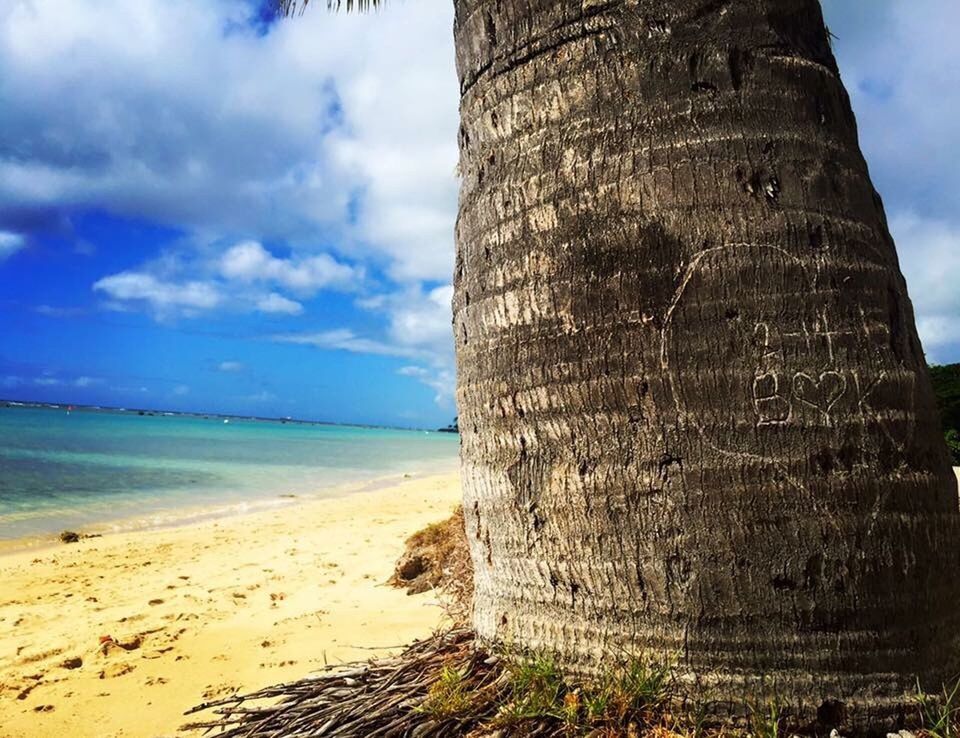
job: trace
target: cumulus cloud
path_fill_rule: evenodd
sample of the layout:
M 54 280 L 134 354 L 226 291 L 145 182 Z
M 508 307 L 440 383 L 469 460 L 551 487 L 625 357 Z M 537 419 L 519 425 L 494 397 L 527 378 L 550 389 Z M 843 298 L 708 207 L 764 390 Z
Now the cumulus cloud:
M 0 230 L 0 262 L 11 256 L 25 246 L 25 240 L 21 235 L 11 232 Z
M 257 300 L 257 310 L 264 313 L 273 314 L 296 315 L 302 314 L 304 309 L 302 304 L 276 293 L 272 293 Z
M 0 117 L 0 223 L 63 223 L 76 210 L 91 207 L 193 231 L 289 242 L 306 254 L 332 239 L 345 251 L 370 257 L 404 280 L 447 279 L 452 268 L 452 232 L 456 206 L 457 87 L 452 50 L 452 4 L 398 3 L 387 15 L 358 17 L 324 12 L 321 4 L 300 18 L 265 26 L 256 22 L 259 4 L 245 0 L 105 0 L 64 3 L 59 0 L 11 0 L 0 5 L 0 76 L 5 82 Z
M 162 281 L 151 274 L 140 272 L 123 272 L 98 280 L 93 286 L 94 290 L 100 292 L 121 303 L 128 302 L 144 303 L 160 316 L 183 313 L 187 315 L 217 307 L 221 303 L 222 297 L 215 286 L 207 282 L 197 281 L 178 283 Z
M 338 262 L 327 254 L 301 258 L 282 259 L 275 257 L 258 242 L 246 241 L 230 248 L 221 256 L 220 269 L 224 277 L 246 283 L 264 282 L 280 285 L 302 294 L 309 295 L 320 289 L 333 286 L 350 288 L 358 285 L 363 276 L 362 270 Z

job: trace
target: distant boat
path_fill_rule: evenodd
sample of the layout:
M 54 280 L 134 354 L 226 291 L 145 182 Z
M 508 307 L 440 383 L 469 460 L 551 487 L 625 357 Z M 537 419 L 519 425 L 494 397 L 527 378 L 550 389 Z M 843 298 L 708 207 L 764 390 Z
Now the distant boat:
M 224 419 L 223 423 L 225 424 L 229 424 L 229 419 Z

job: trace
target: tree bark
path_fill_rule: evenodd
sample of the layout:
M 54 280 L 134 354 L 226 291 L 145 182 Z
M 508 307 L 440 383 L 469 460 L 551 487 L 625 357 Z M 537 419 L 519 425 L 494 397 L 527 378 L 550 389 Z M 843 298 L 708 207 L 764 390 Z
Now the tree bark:
M 868 731 L 901 722 L 917 678 L 932 690 L 957 669 L 960 512 L 914 317 L 881 204 L 859 148 L 856 126 L 816 0 L 455 0 L 457 62 L 462 87 L 461 190 L 454 309 L 465 509 L 476 575 L 475 627 L 483 641 L 546 651 L 575 673 L 591 674 L 618 654 L 675 654 L 682 677 L 723 716 L 773 697 L 803 725 Z

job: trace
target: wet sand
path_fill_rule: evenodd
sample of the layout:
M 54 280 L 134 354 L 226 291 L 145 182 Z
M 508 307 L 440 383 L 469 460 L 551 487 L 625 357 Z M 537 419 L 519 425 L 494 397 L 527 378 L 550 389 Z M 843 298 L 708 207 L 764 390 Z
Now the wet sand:
M 445 621 L 442 608 L 431 593 L 411 597 L 385 584 L 409 534 L 448 515 L 459 500 L 459 481 L 454 474 L 407 481 L 388 488 L 337 498 L 302 502 L 275 509 L 175 528 L 112 535 L 0 556 L 0 736 L 7 738 L 54 736 L 171 736 L 185 721 L 182 711 L 205 700 L 298 678 L 329 663 L 370 658 L 427 635 Z

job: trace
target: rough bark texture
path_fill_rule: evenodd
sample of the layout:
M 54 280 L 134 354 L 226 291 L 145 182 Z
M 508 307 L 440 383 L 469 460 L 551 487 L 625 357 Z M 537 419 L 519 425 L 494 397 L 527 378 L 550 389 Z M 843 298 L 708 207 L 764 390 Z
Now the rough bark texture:
M 883 211 L 858 145 L 856 126 L 816 0 L 455 0 L 457 61 L 462 86 L 461 195 L 454 308 L 465 508 L 476 574 L 475 627 L 483 640 L 549 650 L 569 668 L 588 673 L 612 653 L 677 653 L 685 678 L 723 714 L 773 695 L 803 723 L 873 730 L 900 720 L 916 677 L 933 688 L 957 666 L 960 513 L 911 308 Z

